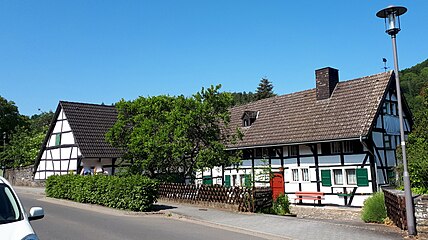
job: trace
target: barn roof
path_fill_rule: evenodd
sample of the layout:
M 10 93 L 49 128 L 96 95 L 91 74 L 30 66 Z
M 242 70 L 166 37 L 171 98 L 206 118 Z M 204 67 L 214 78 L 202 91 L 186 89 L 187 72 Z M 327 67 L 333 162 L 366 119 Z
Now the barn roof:
M 230 129 L 239 128 L 244 135 L 243 139 L 233 144 L 228 144 L 228 148 L 239 148 L 315 142 L 364 137 L 368 135 L 387 88 L 394 77 L 393 71 L 387 72 L 351 80 L 338 82 L 329 99 L 317 100 L 315 88 L 299 92 L 269 98 L 231 108 L 231 116 Z M 250 127 L 242 127 L 242 116 L 247 111 L 258 111 L 258 118 Z

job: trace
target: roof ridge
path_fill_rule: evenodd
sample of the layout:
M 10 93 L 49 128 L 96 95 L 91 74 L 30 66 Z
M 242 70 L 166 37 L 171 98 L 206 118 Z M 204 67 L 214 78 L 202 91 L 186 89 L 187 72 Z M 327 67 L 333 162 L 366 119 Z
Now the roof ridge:
M 106 107 L 116 107 L 113 105 L 100 104 L 90 103 L 79 102 L 67 101 L 61 100 L 59 101 L 61 105 L 64 103 L 66 103 L 78 105 L 86 105 L 91 106 Z
M 276 99 L 283 98 L 294 95 L 308 93 L 306 92 L 316 91 L 316 87 L 299 91 L 280 95 L 277 95 L 273 97 L 258 100 L 244 104 L 235 106 L 231 108 L 249 106 L 255 103 L 262 103 L 265 101 L 273 101 Z M 372 75 L 369 75 L 357 78 L 337 82 L 338 85 L 343 85 L 343 84 L 355 81 L 360 81 L 369 78 L 373 78 L 379 76 L 392 74 L 393 70 L 389 70 L 391 71 L 377 73 Z

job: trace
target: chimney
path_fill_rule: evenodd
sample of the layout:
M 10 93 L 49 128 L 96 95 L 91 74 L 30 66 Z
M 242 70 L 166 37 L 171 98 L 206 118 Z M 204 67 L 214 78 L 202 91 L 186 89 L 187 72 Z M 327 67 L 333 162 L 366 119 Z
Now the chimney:
M 335 87 L 339 80 L 338 70 L 330 67 L 326 67 L 321 69 L 315 70 L 316 80 L 316 94 L 317 100 L 329 99 Z

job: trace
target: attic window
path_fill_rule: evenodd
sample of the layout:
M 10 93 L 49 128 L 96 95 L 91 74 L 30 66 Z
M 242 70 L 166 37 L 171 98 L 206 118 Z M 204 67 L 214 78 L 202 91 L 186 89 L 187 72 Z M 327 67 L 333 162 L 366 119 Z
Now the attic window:
M 252 125 L 256 120 L 258 116 L 258 111 L 245 111 L 241 119 L 242 119 L 243 127 L 248 127 Z

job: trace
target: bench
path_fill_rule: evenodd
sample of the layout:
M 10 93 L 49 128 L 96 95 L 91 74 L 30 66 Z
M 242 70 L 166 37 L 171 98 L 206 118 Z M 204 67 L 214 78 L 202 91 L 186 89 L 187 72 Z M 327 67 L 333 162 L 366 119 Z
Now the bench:
M 294 197 L 294 202 L 296 205 L 296 201 L 299 200 L 313 200 L 315 206 L 315 201 L 322 200 L 323 200 L 324 192 L 307 192 L 299 191 L 295 193 L 296 197 L 295 199 Z

